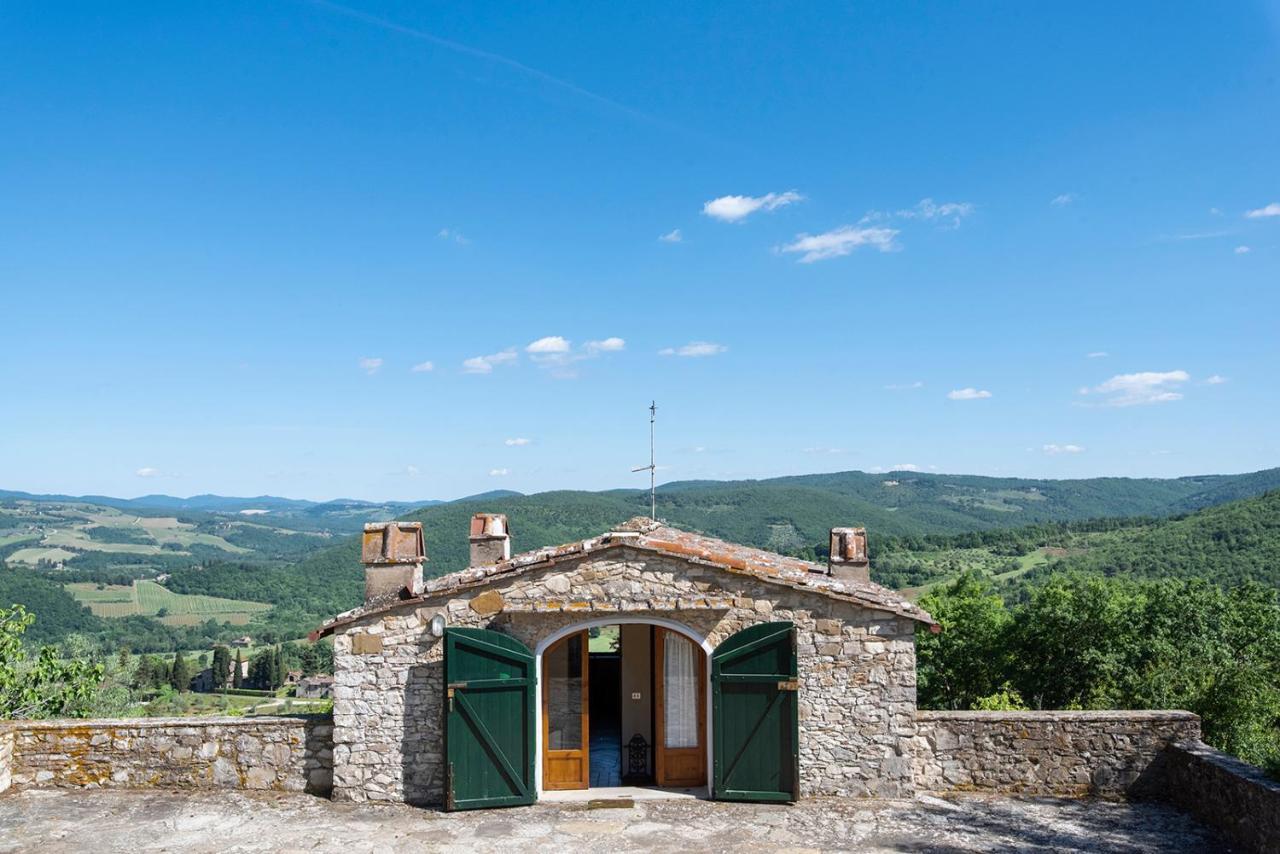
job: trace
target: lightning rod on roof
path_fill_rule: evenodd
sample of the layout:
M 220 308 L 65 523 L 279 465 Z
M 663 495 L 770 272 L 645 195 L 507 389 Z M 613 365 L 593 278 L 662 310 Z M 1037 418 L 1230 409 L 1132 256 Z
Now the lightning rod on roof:
M 656 472 L 654 438 L 654 427 L 656 419 L 656 401 L 651 401 L 650 412 L 650 465 L 632 469 L 632 473 L 649 470 L 651 482 L 650 488 L 651 508 L 651 519 L 656 522 Z

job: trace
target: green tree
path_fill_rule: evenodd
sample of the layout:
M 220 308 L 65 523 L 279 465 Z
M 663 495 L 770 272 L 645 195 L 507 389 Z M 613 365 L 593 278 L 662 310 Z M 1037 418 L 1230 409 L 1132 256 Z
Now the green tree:
M 219 645 L 213 649 L 211 667 L 214 690 L 221 690 L 226 687 L 228 674 L 232 667 L 229 649 L 225 646 Z
M 177 691 L 181 692 L 189 689 L 192 678 L 189 665 L 179 650 L 175 655 L 170 671 L 169 684 Z
M 922 597 L 920 603 L 942 626 L 941 634 L 920 634 L 917 640 L 918 672 L 918 689 L 921 705 L 932 708 L 967 709 L 980 698 L 990 696 L 1000 691 L 1006 680 L 1010 662 L 1007 637 L 1012 620 L 1003 600 L 978 573 L 970 572 L 962 575 L 946 587 L 933 591 Z
M 10 608 L 0 608 L 0 718 L 39 718 L 60 716 L 85 717 L 91 714 L 92 700 L 103 677 L 103 665 L 62 658 L 53 646 L 42 647 L 34 660 L 29 659 L 23 641 L 23 635 L 36 618 L 19 604 Z
M 234 663 L 234 667 L 232 677 L 232 688 L 239 689 L 243 687 L 244 676 L 243 659 L 241 650 L 237 649 Z

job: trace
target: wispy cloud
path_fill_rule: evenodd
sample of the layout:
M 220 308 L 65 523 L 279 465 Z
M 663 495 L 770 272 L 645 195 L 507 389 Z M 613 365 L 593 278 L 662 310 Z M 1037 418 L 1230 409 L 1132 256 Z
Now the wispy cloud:
M 929 222 L 940 222 L 948 228 L 958 228 L 963 219 L 973 214 L 976 210 L 976 206 L 968 202 L 951 202 L 939 203 L 931 198 L 924 198 L 913 207 L 890 211 L 873 210 L 866 213 L 859 221 L 858 225 L 891 222 L 897 220 L 917 220 Z
M 1220 375 L 1214 374 L 1204 380 L 1205 384 L 1214 385 L 1223 384 L 1229 381 L 1227 378 Z
M 941 220 L 948 221 L 951 227 L 958 227 L 963 219 L 971 215 L 975 210 L 975 206 L 968 202 L 958 202 L 936 203 L 932 198 L 924 198 L 912 208 L 898 210 L 895 215 L 900 218 L 907 219 L 919 219 L 927 221 L 934 221 Z
M 358 367 L 365 371 L 367 375 L 372 375 L 378 372 L 384 364 L 384 360 L 379 357 L 363 357 L 358 360 Z
M 489 476 L 494 477 L 500 477 L 510 475 L 510 469 L 506 468 L 494 468 L 489 470 Z
M 872 467 L 868 472 L 883 474 L 902 471 L 903 472 L 919 472 L 924 471 L 924 467 L 911 463 L 901 463 L 890 466 L 880 466 Z M 935 468 L 933 465 L 928 468 Z
M 416 465 L 407 465 L 402 472 L 405 477 L 416 478 L 421 476 L 421 470 Z
M 584 349 L 589 353 L 612 352 L 621 351 L 625 349 L 625 340 L 619 337 L 609 337 L 604 339 L 596 341 L 589 341 L 584 345 Z
M 952 400 L 968 401 L 972 400 L 987 399 L 992 397 L 992 393 L 987 390 L 981 390 L 971 387 L 967 387 L 961 389 L 953 390 L 947 393 L 947 397 Z
M 900 232 L 896 229 L 881 226 L 865 227 L 846 225 L 815 235 L 804 233 L 797 235 L 792 242 L 779 247 L 778 252 L 800 254 L 799 262 L 806 264 L 848 255 L 860 247 L 871 246 L 884 253 L 898 248 L 893 240 Z
M 1108 357 L 1109 353 L 1105 351 L 1094 351 L 1086 354 L 1086 357 L 1091 359 L 1104 358 Z
M 700 341 L 695 341 L 677 348 L 673 347 L 664 348 L 659 351 L 660 355 L 667 356 L 690 357 L 707 357 L 716 355 L 726 352 L 728 348 L 722 344 Z
M 659 236 L 658 240 L 662 242 L 673 243 L 678 243 L 682 242 L 683 238 L 681 230 L 678 227 L 670 231 Z
M 155 478 L 163 476 L 163 473 L 158 469 L 150 466 L 140 468 L 135 471 L 135 476 L 142 478 Z
M 515 438 L 508 438 L 504 440 L 504 444 L 509 447 L 523 447 L 532 444 L 532 439 L 521 437 Z
M 432 361 L 425 361 L 416 364 L 411 367 L 411 372 L 416 373 L 434 372 L 435 366 Z
M 703 213 L 715 219 L 726 222 L 740 222 L 759 210 L 769 211 L 801 201 L 805 198 L 798 192 L 792 190 L 779 193 L 772 192 L 760 197 L 733 195 L 727 195 L 705 202 L 703 206 Z
M 1073 193 L 1064 193 L 1056 196 L 1050 201 L 1050 204 L 1057 207 L 1063 207 L 1072 204 L 1078 197 Z
M 463 361 L 463 372 L 471 374 L 490 374 L 498 366 L 514 364 L 518 359 L 518 355 L 514 349 L 510 348 L 493 354 L 473 357 Z
M 1042 451 L 1049 455 L 1076 454 L 1083 453 L 1086 449 L 1081 446 L 1073 444 L 1046 444 L 1042 446 Z
M 443 228 L 437 232 L 437 238 L 440 239 L 453 242 L 460 245 L 467 245 L 471 241 L 459 231 L 455 229 Z
M 1239 245 L 1233 250 L 1234 254 L 1241 255 L 1249 253 L 1252 249 L 1246 245 Z
M 561 336 L 548 336 L 536 340 L 526 346 L 525 351 L 530 354 L 538 356 L 568 353 L 571 348 L 570 342 Z
M 455 53 L 504 67 L 595 104 L 646 122 L 674 129 L 669 123 L 617 102 L 563 79 L 505 56 L 447 39 L 426 31 L 408 26 L 327 0 L 310 0 L 312 5 L 365 23 L 382 29 L 432 44 Z
M 820 446 L 803 448 L 803 452 L 809 454 L 834 455 L 840 455 L 845 453 L 844 448 Z
M 923 381 L 914 381 L 914 382 L 898 384 L 888 384 L 884 386 L 885 389 L 894 391 L 905 390 L 911 390 L 923 388 L 925 384 Z
M 1117 407 L 1153 404 L 1180 400 L 1184 395 L 1176 389 L 1191 378 L 1186 371 L 1176 370 L 1163 372 L 1141 372 L 1117 375 L 1093 388 L 1081 388 L 1081 394 L 1097 394 L 1106 396 L 1101 405 Z
M 1260 208 L 1250 210 L 1245 213 L 1245 217 L 1250 219 L 1277 217 L 1280 216 L 1280 202 L 1272 202 Z
M 527 345 L 525 349 L 535 364 L 550 371 L 556 378 L 569 379 L 577 377 L 575 364 L 586 360 L 598 358 L 603 354 L 625 350 L 626 341 L 620 337 L 613 336 L 587 342 L 579 348 L 574 348 L 571 341 L 561 336 L 546 336 Z

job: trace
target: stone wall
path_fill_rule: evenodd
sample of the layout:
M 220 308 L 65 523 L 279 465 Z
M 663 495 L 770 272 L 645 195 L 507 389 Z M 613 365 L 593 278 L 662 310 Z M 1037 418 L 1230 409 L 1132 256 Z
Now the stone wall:
M 1154 782 L 1158 767 L 1152 767 L 1169 744 L 1200 737 L 1199 717 L 1183 711 L 1001 712 L 956 712 L 922 711 L 917 714 L 918 730 L 915 780 L 917 788 L 928 791 L 980 791 L 1011 794 L 1082 796 L 1117 796 L 1142 790 Z
M 1220 830 L 1244 851 L 1273 852 L 1280 848 L 1280 783 L 1267 777 L 1261 770 L 1197 741 L 1188 741 L 1173 745 L 1163 754 L 1158 787 L 1152 794 L 1170 802 Z
M 484 587 L 412 603 L 347 624 L 335 634 L 334 793 L 338 799 L 440 803 L 443 798 L 443 642 L 430 636 L 426 626 L 435 614 L 444 613 L 450 626 L 483 627 L 511 635 L 535 651 L 539 642 L 568 626 L 605 618 L 663 619 L 679 624 L 714 646 L 749 624 L 788 619 L 798 626 L 801 794 L 897 797 L 912 792 L 915 693 L 914 623 L 907 618 L 729 572 L 627 548 L 504 579 Z
M 264 789 L 328 794 L 332 785 L 332 725 L 328 717 L 220 718 L 18 721 L 0 724 L 0 759 L 7 739 L 11 747 L 11 777 L 13 787 L 146 787 Z
M 0 729 L 0 795 L 10 788 L 12 781 L 12 764 L 14 737 L 13 731 L 6 729 Z

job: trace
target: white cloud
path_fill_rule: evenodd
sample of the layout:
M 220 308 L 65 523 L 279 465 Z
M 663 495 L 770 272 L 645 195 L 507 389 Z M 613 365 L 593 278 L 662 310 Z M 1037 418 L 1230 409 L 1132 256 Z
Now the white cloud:
M 910 390 L 923 388 L 925 384 L 923 381 L 914 381 L 914 382 L 899 384 L 889 384 L 884 386 L 885 389 L 890 390 Z
M 494 468 L 489 471 L 489 476 L 496 477 L 506 476 L 510 474 L 510 470 L 506 468 Z
M 604 339 L 596 341 L 588 341 L 584 346 L 585 350 L 592 354 L 602 352 L 615 352 L 625 349 L 625 340 L 619 337 L 609 337 Z
M 947 397 L 952 400 L 974 400 L 992 398 L 992 393 L 987 390 L 981 390 L 971 387 L 949 391 Z
M 1109 353 L 1105 351 L 1094 351 L 1086 354 L 1086 357 L 1091 359 L 1104 358 L 1109 356 Z
M 678 227 L 668 232 L 659 236 L 658 240 L 662 242 L 673 243 L 680 243 L 683 239 L 681 230 Z
M 717 355 L 726 352 L 728 348 L 723 345 L 709 342 L 695 341 L 677 348 L 668 347 L 659 351 L 659 355 L 668 356 L 693 357 L 705 357 Z
M 1272 202 L 1261 208 L 1250 210 L 1245 213 L 1246 218 L 1267 218 L 1280 216 L 1280 202 Z
M 1056 196 L 1051 200 L 1050 204 L 1054 206 L 1061 207 L 1069 205 L 1076 200 L 1077 196 L 1073 193 L 1064 193 Z
M 383 366 L 384 362 L 383 358 L 373 357 L 363 357 L 358 360 L 358 366 L 368 374 L 373 375 Z
M 504 445 L 511 447 L 521 447 L 530 445 L 533 441 L 528 438 L 518 437 L 516 438 L 508 438 L 504 440 Z
M 538 355 L 552 355 L 568 353 L 571 349 L 570 342 L 560 336 L 546 336 L 531 343 L 524 349 L 527 353 Z
M 895 214 L 899 217 L 910 219 L 915 218 L 928 221 L 939 220 L 951 220 L 951 227 L 958 227 L 962 219 L 972 214 L 976 206 L 967 202 L 936 203 L 932 198 L 924 198 L 913 208 L 900 210 Z
M 437 238 L 444 240 L 453 242 L 460 245 L 467 245 L 471 241 L 461 233 L 455 229 L 443 228 L 437 233 Z
M 410 372 L 417 373 L 430 372 L 435 370 L 435 364 L 431 361 L 426 361 L 413 365 Z
M 744 220 L 753 213 L 760 210 L 771 211 L 803 200 L 803 196 L 794 190 L 780 193 L 769 193 L 760 197 L 732 195 L 722 196 L 704 203 L 703 214 L 725 222 L 738 222 Z
M 1103 405 L 1119 407 L 1160 403 L 1180 400 L 1184 396 L 1175 389 L 1190 379 L 1190 375 L 1186 371 L 1176 370 L 1164 372 L 1145 372 L 1117 375 L 1092 389 L 1081 389 L 1081 393 L 1092 393 L 1108 395 Z
M 162 472 L 158 469 L 153 467 L 143 467 L 135 470 L 135 476 L 143 478 L 154 478 L 162 476 Z
M 499 366 L 514 363 L 518 358 L 516 351 L 510 348 L 498 353 L 474 357 L 464 360 L 463 365 L 463 373 L 478 374 L 491 374 L 495 366 Z
M 802 253 L 799 263 L 810 263 L 851 254 L 855 250 L 863 246 L 871 246 L 882 252 L 895 250 L 894 238 L 900 233 L 897 229 L 885 227 L 862 227 L 845 225 L 817 235 L 801 233 L 790 243 L 781 247 L 777 250 L 784 253 Z
M 816 446 L 803 449 L 804 453 L 812 454 L 835 455 L 845 454 L 845 450 L 837 447 Z
M 1246 245 L 1241 245 L 1234 248 L 1234 254 L 1241 255 L 1249 253 L 1252 249 Z
M 1078 454 L 1084 452 L 1085 448 L 1081 446 L 1073 444 L 1046 444 L 1042 446 L 1043 452 L 1050 455 L 1073 454 Z
M 1229 381 L 1226 378 L 1220 375 L 1214 374 L 1207 378 L 1204 382 L 1207 384 L 1214 385 L 1223 384 Z
M 412 465 L 406 465 L 404 472 L 405 476 L 413 478 L 419 477 L 421 473 L 420 469 L 416 466 Z
M 1210 215 L 1215 216 L 1219 216 L 1223 215 L 1223 211 L 1219 208 L 1215 207 L 1211 207 L 1208 211 Z

